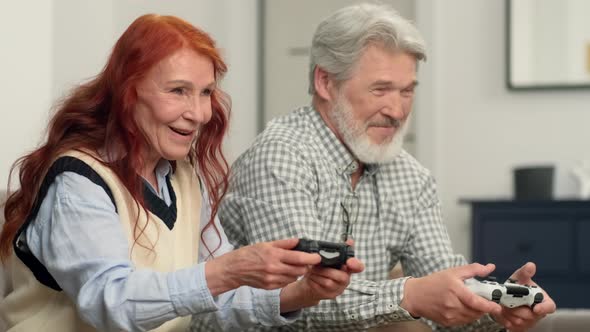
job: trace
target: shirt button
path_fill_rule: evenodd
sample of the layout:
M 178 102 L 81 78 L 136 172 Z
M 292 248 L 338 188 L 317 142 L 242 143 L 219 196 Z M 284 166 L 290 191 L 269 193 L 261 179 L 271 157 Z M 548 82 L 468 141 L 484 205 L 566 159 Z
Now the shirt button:
M 355 320 L 357 316 L 355 314 L 351 314 L 350 317 L 351 319 Z
M 398 318 L 399 320 L 399 315 L 398 314 L 394 314 L 393 313 L 392 318 L 397 320 Z

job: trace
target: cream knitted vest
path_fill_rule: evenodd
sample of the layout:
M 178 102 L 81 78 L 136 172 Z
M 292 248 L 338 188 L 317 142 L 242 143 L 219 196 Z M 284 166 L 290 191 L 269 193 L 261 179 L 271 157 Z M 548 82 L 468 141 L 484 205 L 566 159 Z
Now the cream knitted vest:
M 114 173 L 91 156 L 77 151 L 64 154 L 82 160 L 98 173 L 106 183 L 112 192 L 120 219 L 128 236 L 131 259 L 136 269 L 145 268 L 161 272 L 168 272 L 192 266 L 198 262 L 201 197 L 199 181 L 194 169 L 189 163 L 177 161 L 175 173 L 171 176 L 171 183 L 176 196 L 177 218 L 171 231 L 160 218 L 148 211 L 149 221 L 142 234 L 134 245 L 134 226 L 137 214 L 139 212 L 139 226 L 146 226 L 147 218 L 142 208 L 138 210 L 130 195 Z M 0 301 L 0 313 L 6 321 L 9 332 L 30 332 L 34 331 L 59 332 L 77 332 L 96 331 L 79 317 L 74 304 L 63 291 L 56 291 L 38 282 L 32 272 L 13 253 L 9 263 L 5 266 L 14 290 Z M 165 323 L 153 331 L 187 331 L 191 316 L 184 316 Z M 143 247 L 154 248 L 150 250 Z

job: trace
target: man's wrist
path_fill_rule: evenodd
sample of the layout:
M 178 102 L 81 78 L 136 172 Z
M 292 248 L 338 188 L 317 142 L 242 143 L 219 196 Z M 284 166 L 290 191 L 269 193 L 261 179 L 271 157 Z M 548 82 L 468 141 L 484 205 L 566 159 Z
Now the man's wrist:
M 415 284 L 418 279 L 411 277 L 406 280 L 404 285 L 403 296 L 399 306 L 408 312 L 412 317 L 419 318 L 421 315 L 417 311 L 417 309 L 412 301 L 411 296 L 413 291 L 411 290 Z

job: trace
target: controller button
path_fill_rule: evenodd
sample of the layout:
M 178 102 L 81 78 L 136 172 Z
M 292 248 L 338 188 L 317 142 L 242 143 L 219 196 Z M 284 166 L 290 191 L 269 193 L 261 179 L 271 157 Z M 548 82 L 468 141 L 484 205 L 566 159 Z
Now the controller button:
M 501 290 L 497 289 L 494 289 L 492 293 L 492 301 L 496 303 L 500 303 L 500 300 L 502 296 L 502 294 Z

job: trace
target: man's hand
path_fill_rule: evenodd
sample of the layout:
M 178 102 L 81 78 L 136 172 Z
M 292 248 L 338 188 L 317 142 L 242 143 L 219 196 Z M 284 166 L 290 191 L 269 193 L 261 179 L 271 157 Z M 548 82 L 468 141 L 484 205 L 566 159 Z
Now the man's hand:
M 490 274 L 495 268 L 494 264 L 483 265 L 475 263 L 437 272 L 421 278 L 411 278 L 406 281 L 404 288 L 404 296 L 400 305 L 413 316 L 424 317 L 444 326 L 456 326 L 471 323 L 487 313 L 501 314 L 502 310 L 499 304 L 487 300 L 471 292 L 464 284 L 464 280 L 477 276 L 484 277 Z
M 318 266 L 311 267 L 306 275 L 300 280 L 294 283 L 287 285 L 281 292 L 281 312 L 287 312 L 297 310 L 306 307 L 317 305 L 321 299 L 334 299 L 344 291 L 350 282 L 351 275 L 355 273 L 361 273 L 364 269 L 364 264 L 356 258 L 349 258 L 344 266 L 340 270 Z
M 502 307 L 501 313 L 497 314 L 492 314 L 493 318 L 512 332 L 524 331 L 534 326 L 537 322 L 548 314 L 555 312 L 556 308 L 556 304 L 543 289 L 544 300 L 540 303 L 535 305 L 533 309 L 527 306 L 522 306 L 514 308 L 510 308 Z M 510 279 L 515 280 L 516 283 L 526 285 L 537 285 L 532 279 L 536 272 L 536 266 L 534 263 L 528 262 L 513 273 Z

